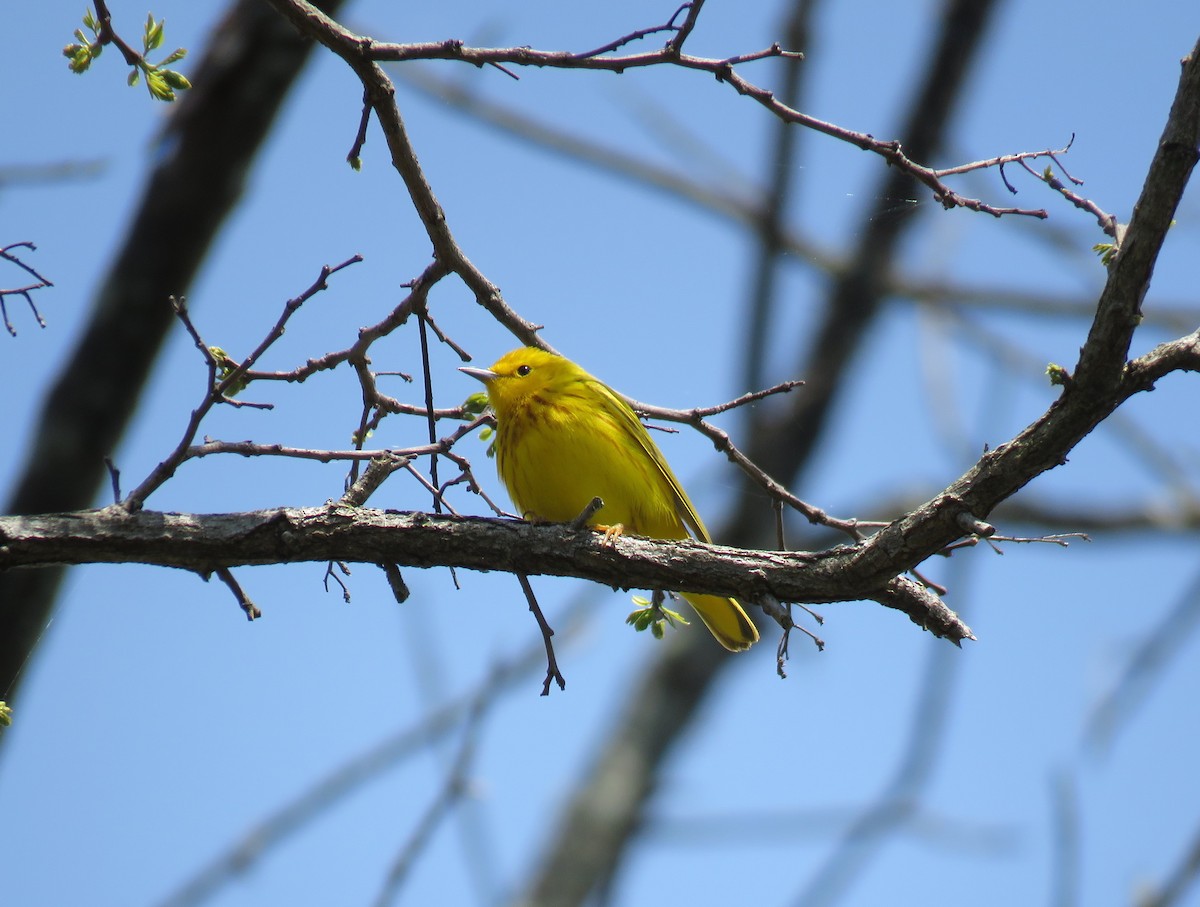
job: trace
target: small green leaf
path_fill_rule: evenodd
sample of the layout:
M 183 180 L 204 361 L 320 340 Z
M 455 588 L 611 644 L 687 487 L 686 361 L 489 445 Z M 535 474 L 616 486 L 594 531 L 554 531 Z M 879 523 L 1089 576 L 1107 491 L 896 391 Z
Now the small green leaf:
M 636 631 L 640 632 L 645 630 L 652 620 L 653 616 L 649 609 L 641 609 L 631 612 L 626 619 L 626 623 L 634 627 Z
M 7 727 L 12 725 L 12 711 L 6 701 L 0 701 L 0 725 Z
M 165 23 L 165 18 L 156 23 L 153 18 L 152 14 L 148 14 L 144 32 L 144 48 L 147 53 L 158 48 L 163 43 L 163 34 Z
M 657 639 L 663 639 L 666 624 L 673 625 L 677 623 L 685 626 L 690 623 L 677 612 L 657 605 L 641 596 L 635 596 L 631 599 L 638 607 L 626 617 L 626 623 L 634 627 L 635 631 L 642 632 L 649 628 L 653 636 Z
M 174 51 L 158 64 L 160 66 L 165 66 L 183 59 L 187 56 L 187 49 L 181 47 Z
M 132 87 L 137 85 L 140 80 L 140 71 L 135 67 L 130 72 L 127 81 L 128 86 Z

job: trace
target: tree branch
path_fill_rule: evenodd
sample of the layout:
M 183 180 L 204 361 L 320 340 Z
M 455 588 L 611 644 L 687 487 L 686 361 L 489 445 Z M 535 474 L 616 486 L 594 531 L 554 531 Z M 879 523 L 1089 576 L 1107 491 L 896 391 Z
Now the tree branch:
M 908 614 L 917 623 L 954 643 L 974 636 L 933 594 L 906 580 L 892 579 L 864 588 L 850 568 L 854 549 L 840 547 L 817 553 L 743 550 L 688 541 L 667 542 L 626 535 L 607 541 L 594 531 L 500 519 L 407 512 L 385 512 L 333 504 L 324 507 L 218 514 L 183 514 L 148 511 L 130 514 L 117 507 L 61 514 L 0 517 L 0 569 L 91 563 L 140 563 L 185 569 L 205 574 L 235 566 L 334 561 L 511 571 L 519 574 L 570 576 L 627 588 L 665 589 L 756 598 L 766 594 L 783 601 L 823 603 L 871 598 Z
M 1074 374 L 1065 380 L 1063 394 L 1045 413 L 1010 442 L 984 454 L 974 467 L 937 497 L 882 530 L 858 551 L 864 563 L 878 559 L 880 580 L 898 551 L 908 551 L 918 563 L 946 545 L 963 509 L 980 519 L 1036 476 L 1063 463 L 1068 452 L 1132 394 L 1153 388 L 1153 383 L 1174 368 L 1200 372 L 1200 330 L 1160 346 L 1131 363 L 1125 360 L 1161 246 L 1200 152 L 1200 42 L 1183 62 L 1180 84 L 1157 151 L 1097 307 L 1097 312 Z

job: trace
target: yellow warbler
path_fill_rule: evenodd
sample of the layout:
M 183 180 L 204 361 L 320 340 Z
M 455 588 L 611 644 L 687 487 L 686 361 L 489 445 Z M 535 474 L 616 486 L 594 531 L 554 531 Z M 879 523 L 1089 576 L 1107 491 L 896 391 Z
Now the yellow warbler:
M 497 421 L 495 447 L 498 473 L 523 518 L 551 522 L 569 522 L 581 514 L 595 495 L 603 499 L 603 506 L 590 522 L 593 526 L 661 539 L 683 539 L 690 534 L 704 542 L 712 541 L 700 517 L 661 453 L 632 409 L 611 389 L 569 360 L 531 346 L 507 353 L 489 369 L 465 368 L 460 370 L 484 382 Z M 744 651 L 760 638 L 754 625 L 735 599 L 690 593 L 682 593 L 720 644 L 732 651 Z

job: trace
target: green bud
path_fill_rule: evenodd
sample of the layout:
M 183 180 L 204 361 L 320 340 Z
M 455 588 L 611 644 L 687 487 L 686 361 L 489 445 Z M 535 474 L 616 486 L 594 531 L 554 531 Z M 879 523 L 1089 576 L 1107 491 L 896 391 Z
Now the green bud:
M 1106 266 L 1110 265 L 1116 256 L 1117 247 L 1115 243 L 1098 243 L 1093 246 L 1093 251 L 1099 255 L 1102 264 Z
M 165 18 L 156 23 L 153 18 L 152 14 L 148 14 L 144 30 L 144 46 L 147 53 L 157 48 L 162 44 L 163 38 L 163 32 L 165 24 Z
M 191 88 L 191 84 L 188 79 L 178 72 L 171 70 L 159 70 L 165 82 L 173 89 L 178 90 L 186 90 Z
M 174 91 L 169 86 L 164 78 L 162 73 L 153 69 L 147 69 L 146 74 L 146 84 L 151 96 L 158 100 L 169 102 L 175 99 Z
M 478 415 L 485 411 L 489 404 L 488 398 L 486 393 L 482 391 L 470 394 L 463 402 L 462 407 L 467 414 Z
M 90 66 L 94 56 L 89 47 L 88 46 L 78 47 L 68 65 L 69 69 L 77 74 L 81 74 L 86 71 Z
M 1070 383 L 1071 377 L 1068 371 L 1063 367 L 1055 363 L 1049 363 L 1046 369 L 1046 373 L 1052 386 L 1065 386 Z

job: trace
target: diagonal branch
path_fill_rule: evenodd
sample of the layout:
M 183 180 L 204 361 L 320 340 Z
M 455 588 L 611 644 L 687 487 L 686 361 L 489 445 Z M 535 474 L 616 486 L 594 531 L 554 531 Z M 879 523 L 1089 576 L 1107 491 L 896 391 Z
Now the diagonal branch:
M 432 244 L 438 263 L 458 275 L 475 296 L 478 303 L 524 342 L 535 343 L 538 326 L 526 320 L 507 305 L 499 289 L 470 260 L 453 235 L 441 206 L 424 174 L 396 102 L 394 85 L 375 60 L 367 52 L 374 41 L 353 34 L 314 6 L 301 0 L 267 0 L 275 9 L 307 36 L 314 38 L 343 59 L 352 69 L 363 84 L 365 101 L 377 118 L 385 137 L 393 165 L 401 177 Z
M 858 551 L 862 564 L 878 563 L 877 578 L 882 579 L 897 551 L 903 550 L 918 563 L 941 548 L 963 509 L 980 519 L 1036 476 L 1061 464 L 1069 451 L 1131 394 L 1152 389 L 1154 382 L 1172 369 L 1200 371 L 1200 330 L 1159 347 L 1131 363 L 1125 360 L 1161 246 L 1200 152 L 1200 42 L 1184 62 L 1179 87 L 1160 143 L 1097 307 L 1097 311 L 1074 375 L 1064 377 L 1064 393 L 1045 413 L 1010 442 L 984 454 L 972 468 L 938 496 L 882 530 Z

